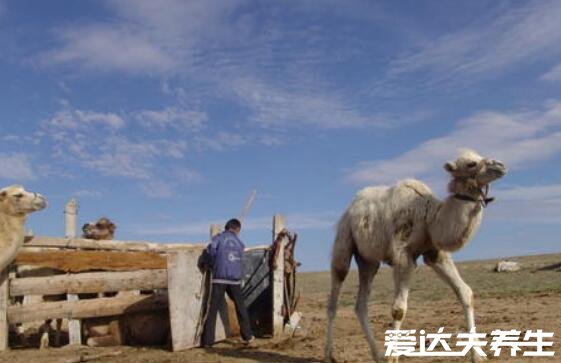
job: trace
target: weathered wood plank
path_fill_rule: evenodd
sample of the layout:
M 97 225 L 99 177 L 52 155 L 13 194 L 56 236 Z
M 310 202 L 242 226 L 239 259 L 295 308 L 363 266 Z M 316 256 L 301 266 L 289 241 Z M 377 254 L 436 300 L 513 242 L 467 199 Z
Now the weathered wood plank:
M 204 249 L 207 242 L 181 243 L 166 243 L 135 241 L 101 240 L 95 240 L 76 238 L 50 237 L 44 236 L 33 236 L 31 237 L 26 237 L 26 242 L 23 247 L 23 251 L 43 251 L 50 248 L 93 250 L 121 251 L 124 252 L 140 252 L 145 251 L 149 252 L 164 253 L 175 251 L 194 249 Z M 247 251 L 270 248 L 270 245 L 261 245 L 246 248 Z
M 60 318 L 77 319 L 92 317 L 99 317 L 117 315 L 145 311 L 166 309 L 168 301 L 167 296 L 161 295 L 128 295 L 108 298 L 87 299 L 75 301 L 67 301 L 47 302 L 24 305 L 14 305 L 8 307 L 8 322 L 11 324 Z
M 17 265 L 28 265 L 52 268 L 68 272 L 80 272 L 93 270 L 116 271 L 120 271 L 146 269 L 166 269 L 166 259 L 163 255 L 153 252 L 128 252 L 106 251 L 67 251 L 59 250 L 35 252 L 28 252 L 22 249 L 16 257 L 14 263 Z
M 200 321 L 202 298 L 200 291 L 202 282 L 202 277 L 197 268 L 197 261 L 199 254 L 184 252 L 175 252 L 169 254 L 167 263 L 168 275 L 168 284 L 169 306 L 173 351 L 183 350 L 197 346 L 199 343 L 196 338 L 197 323 Z
M 7 311 L 9 299 L 9 292 L 8 273 L 7 269 L 0 271 L 0 352 L 8 349 L 8 328 Z
M 26 241 L 23 247 L 39 247 L 54 248 L 94 250 L 135 251 L 147 251 L 164 253 L 170 251 L 204 247 L 204 242 L 186 243 L 163 243 L 139 241 L 100 240 L 96 240 L 79 238 L 67 238 L 39 236 L 26 237 Z
M 174 351 L 179 351 L 195 347 L 200 345 L 200 334 L 204 325 L 203 306 L 207 291 L 205 291 L 203 276 L 197 267 L 197 263 L 200 256 L 200 251 L 178 251 L 168 254 L 168 285 L 169 305 L 172 340 L 172 347 Z M 222 321 L 228 318 L 220 315 L 217 317 L 217 323 L 215 337 L 217 341 L 224 339 L 227 335 Z
M 273 335 L 277 335 L 282 334 L 284 326 L 283 306 L 284 300 L 284 248 L 285 242 L 283 238 L 277 247 L 278 251 L 276 257 L 276 268 L 272 271 L 273 285 L 272 287 L 273 291 L 272 295 L 273 297 Z M 273 218 L 273 241 L 275 241 L 278 235 L 285 227 L 285 220 L 283 215 L 275 215 Z
M 167 288 L 167 269 L 158 269 L 156 270 L 146 270 L 115 272 L 89 272 L 77 274 L 63 275 L 58 275 L 43 277 L 31 277 L 14 279 L 10 280 L 9 288 L 10 296 L 37 295 L 52 295 L 69 293 L 73 294 L 82 293 L 96 293 L 116 291 L 162 289 Z

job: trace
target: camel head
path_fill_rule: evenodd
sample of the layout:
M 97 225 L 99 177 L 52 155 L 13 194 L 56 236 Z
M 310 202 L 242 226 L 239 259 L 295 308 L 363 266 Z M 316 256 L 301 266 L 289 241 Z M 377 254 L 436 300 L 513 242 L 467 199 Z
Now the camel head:
M 475 183 L 478 188 L 481 188 L 487 186 L 492 182 L 506 175 L 507 170 L 504 164 L 497 160 L 490 158 L 486 158 L 481 156 L 475 152 L 470 150 L 464 150 L 456 160 L 447 162 L 444 166 L 444 169 L 450 173 L 454 179 L 464 180 Z
M 46 198 L 39 194 L 27 191 L 21 185 L 13 185 L 0 189 L 0 212 L 2 212 L 12 216 L 24 216 L 27 214 L 44 209 L 47 205 Z
M 92 239 L 97 240 L 112 240 L 114 237 L 114 233 L 116 229 L 116 225 L 108 218 L 103 217 L 94 222 L 84 224 L 82 228 L 84 238 Z

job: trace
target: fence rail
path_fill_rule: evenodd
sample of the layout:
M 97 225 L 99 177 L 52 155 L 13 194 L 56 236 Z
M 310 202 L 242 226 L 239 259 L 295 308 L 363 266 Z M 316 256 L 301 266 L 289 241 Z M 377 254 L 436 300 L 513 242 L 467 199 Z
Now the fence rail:
M 41 321 L 49 319 L 68 319 L 69 338 L 70 344 L 82 344 L 81 319 L 112 316 L 149 311 L 159 311 L 170 310 L 170 323 L 174 350 L 186 349 L 198 345 L 198 337 L 186 332 L 194 331 L 199 324 L 204 294 L 200 290 L 205 278 L 196 264 L 207 242 L 167 244 L 143 241 L 98 240 L 75 238 L 76 230 L 77 202 L 72 199 L 65 208 L 65 237 L 54 237 L 36 236 L 28 237 L 13 263 L 4 271 L 0 271 L 0 351 L 7 350 L 9 325 Z M 284 275 L 282 253 L 277 262 L 278 269 L 271 270 L 273 308 L 270 312 L 274 335 L 282 330 L 283 281 Z M 66 300 L 25 303 L 29 296 L 66 295 Z M 225 338 L 229 332 L 227 316 L 218 319 L 216 338 Z M 166 293 L 140 294 L 118 294 L 113 297 L 103 297 L 102 293 L 143 290 L 154 291 L 160 289 Z M 284 217 L 276 215 L 273 219 L 273 238 L 284 228 Z M 170 270 L 170 261 L 175 261 L 174 256 L 192 256 L 185 259 L 192 265 L 185 268 L 173 265 Z M 79 294 L 98 294 L 97 298 L 79 299 Z M 252 251 L 263 249 L 271 249 L 271 244 L 246 249 Z M 178 290 L 176 286 L 182 286 L 188 281 L 192 282 L 187 290 Z M 28 276 L 38 270 L 47 274 L 39 276 Z M 213 226 L 210 233 L 219 233 L 219 227 Z M 20 273 L 23 266 L 28 271 Z M 170 291 L 170 281 L 175 285 Z M 176 299 L 188 299 L 184 303 Z M 22 298 L 24 302 L 15 303 Z

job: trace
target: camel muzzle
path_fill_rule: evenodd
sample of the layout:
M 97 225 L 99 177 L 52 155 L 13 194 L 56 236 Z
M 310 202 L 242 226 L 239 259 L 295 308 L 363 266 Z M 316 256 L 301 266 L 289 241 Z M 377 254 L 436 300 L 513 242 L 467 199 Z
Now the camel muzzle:
M 39 194 L 35 193 L 34 194 L 33 204 L 35 212 L 36 211 L 41 210 L 46 208 L 48 204 L 47 203 L 47 199 L 43 196 Z

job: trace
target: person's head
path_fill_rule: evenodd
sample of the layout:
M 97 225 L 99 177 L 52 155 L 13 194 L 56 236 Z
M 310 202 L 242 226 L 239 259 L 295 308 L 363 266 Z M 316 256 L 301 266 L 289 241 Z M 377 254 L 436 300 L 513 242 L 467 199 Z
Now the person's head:
M 228 231 L 238 234 L 240 234 L 239 233 L 241 229 L 241 222 L 237 219 L 233 218 L 228 221 L 225 226 L 225 230 Z

